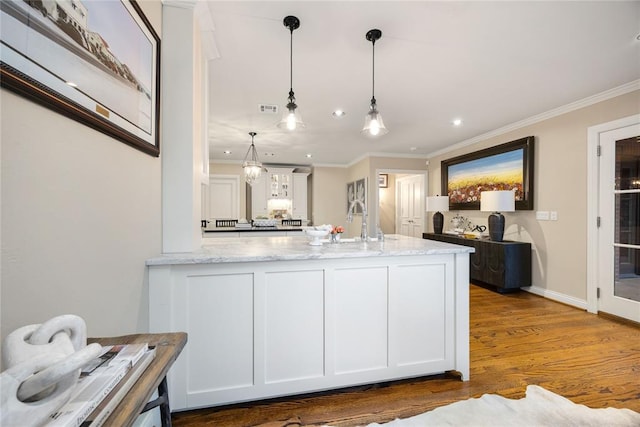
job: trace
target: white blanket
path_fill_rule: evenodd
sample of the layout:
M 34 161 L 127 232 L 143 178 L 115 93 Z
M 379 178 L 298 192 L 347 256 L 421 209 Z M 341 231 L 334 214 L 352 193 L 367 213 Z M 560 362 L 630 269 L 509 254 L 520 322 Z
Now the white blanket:
M 544 426 L 555 427 L 569 426 L 584 427 L 640 427 L 640 414 L 631 410 L 610 408 L 600 409 L 593 409 L 583 405 L 578 405 L 563 397 L 536 385 L 529 385 L 526 390 L 526 398 L 515 400 L 492 394 L 486 394 L 481 397 L 458 402 L 406 419 L 397 419 L 383 425 L 387 427 L 450 426 L 479 427 L 483 426 L 494 427 L 508 426 L 513 427 L 540 427 Z M 380 424 L 372 423 L 369 427 L 380 426 Z

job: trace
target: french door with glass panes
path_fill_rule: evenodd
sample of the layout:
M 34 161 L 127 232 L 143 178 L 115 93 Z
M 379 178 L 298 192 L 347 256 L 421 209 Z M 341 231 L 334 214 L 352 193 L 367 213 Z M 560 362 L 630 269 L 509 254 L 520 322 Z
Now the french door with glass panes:
M 640 323 L 640 123 L 602 133 L 600 138 L 599 214 L 600 218 L 599 239 L 599 262 L 598 285 L 599 291 L 598 310 L 635 321 Z

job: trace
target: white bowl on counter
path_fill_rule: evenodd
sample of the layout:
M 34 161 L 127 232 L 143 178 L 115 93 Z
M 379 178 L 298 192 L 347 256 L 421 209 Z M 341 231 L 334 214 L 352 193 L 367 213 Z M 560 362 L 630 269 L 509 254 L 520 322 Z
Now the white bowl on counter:
M 329 228 L 308 228 L 303 231 L 313 239 L 308 244 L 314 246 L 321 246 L 322 244 L 321 238 L 329 234 L 330 230 Z

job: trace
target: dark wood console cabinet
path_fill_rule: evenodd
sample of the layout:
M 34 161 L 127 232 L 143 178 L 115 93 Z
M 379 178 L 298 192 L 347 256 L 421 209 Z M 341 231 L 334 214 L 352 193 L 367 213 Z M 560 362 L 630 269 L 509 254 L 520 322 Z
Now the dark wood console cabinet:
M 497 242 L 489 240 L 474 240 L 447 234 L 423 233 L 423 238 L 433 240 L 474 247 L 475 253 L 470 254 L 470 280 L 496 286 L 499 292 L 505 292 L 511 290 L 516 290 L 522 287 L 531 286 L 531 243 L 509 241 Z

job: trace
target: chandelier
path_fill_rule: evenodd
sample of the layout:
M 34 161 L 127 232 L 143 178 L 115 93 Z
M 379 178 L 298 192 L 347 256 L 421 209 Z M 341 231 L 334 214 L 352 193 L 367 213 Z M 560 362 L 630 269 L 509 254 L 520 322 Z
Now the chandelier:
M 262 163 L 259 162 L 257 152 L 254 143 L 254 138 L 257 132 L 248 132 L 252 139 L 251 144 L 246 154 L 242 165 L 244 172 L 246 182 L 251 185 L 261 176 L 262 168 Z

